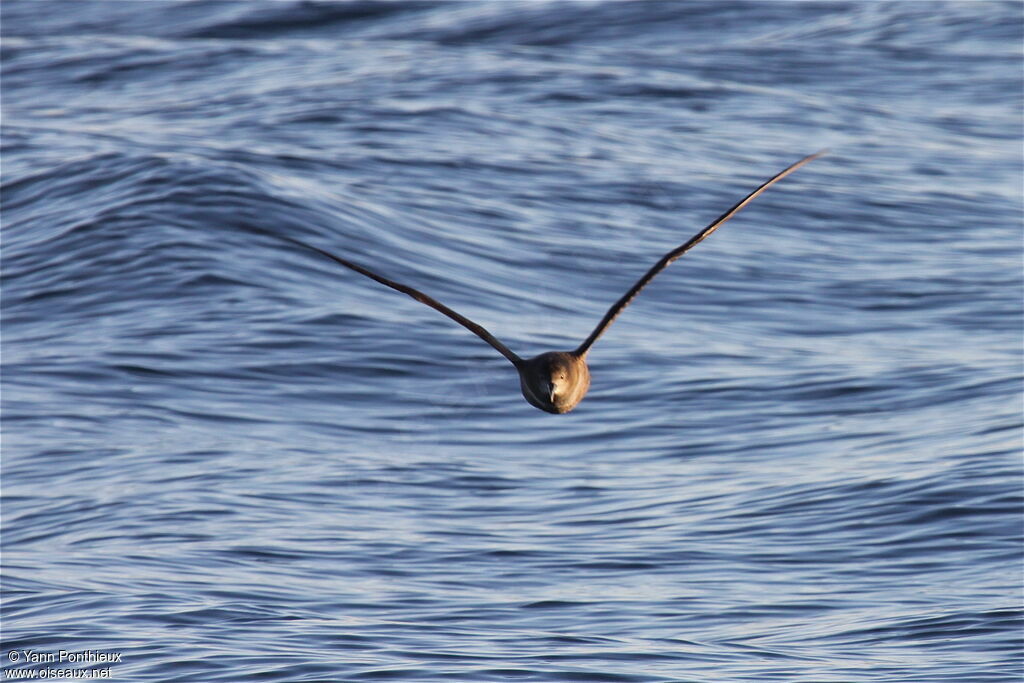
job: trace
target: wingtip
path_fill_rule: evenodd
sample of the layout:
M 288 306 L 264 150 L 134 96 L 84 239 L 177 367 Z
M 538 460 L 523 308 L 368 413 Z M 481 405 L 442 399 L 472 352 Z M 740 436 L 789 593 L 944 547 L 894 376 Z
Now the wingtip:
M 818 158 L 830 152 L 830 148 L 823 148 L 823 149 L 808 155 L 797 161 L 775 177 L 772 178 L 766 185 L 778 180 L 801 167 Z

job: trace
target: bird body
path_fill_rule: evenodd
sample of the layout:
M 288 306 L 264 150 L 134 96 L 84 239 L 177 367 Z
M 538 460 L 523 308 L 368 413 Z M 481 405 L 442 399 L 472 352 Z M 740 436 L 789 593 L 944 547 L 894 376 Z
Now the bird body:
M 665 254 L 610 308 L 588 337 L 575 350 L 546 352 L 529 359 L 522 359 L 484 328 L 418 290 L 388 279 L 362 266 L 324 250 L 289 237 L 279 236 L 283 239 L 319 253 L 352 270 L 403 293 L 440 312 L 471 331 L 493 347 L 514 365 L 519 375 L 522 394 L 530 404 L 549 413 L 558 414 L 569 412 L 582 400 L 590 386 L 590 373 L 585 359 L 592 345 L 650 281 L 670 264 L 726 222 L 772 184 L 825 152 L 821 151 L 803 158 L 766 181 L 686 242 Z
M 515 366 L 519 373 L 522 394 L 530 404 L 549 413 L 558 414 L 569 412 L 583 399 L 590 386 L 590 374 L 584 356 L 573 352 L 547 352 L 527 360 L 522 360 Z

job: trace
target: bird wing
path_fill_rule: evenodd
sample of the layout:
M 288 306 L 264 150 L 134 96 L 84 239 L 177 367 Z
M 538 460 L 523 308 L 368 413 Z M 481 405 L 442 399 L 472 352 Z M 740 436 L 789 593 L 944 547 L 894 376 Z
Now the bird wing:
M 769 179 L 698 233 L 683 244 L 667 253 L 656 263 L 615 303 L 610 307 L 602 319 L 582 344 L 575 350 L 575 354 L 581 356 L 586 354 L 591 346 L 652 279 L 670 264 L 708 236 L 731 218 L 771 185 L 802 166 L 825 153 L 828 150 L 822 150 L 798 161 Z
M 438 311 L 468 329 L 489 344 L 516 366 L 520 363 L 522 359 L 513 352 L 484 328 L 429 296 L 411 287 L 393 281 L 375 273 L 364 267 L 335 255 L 327 251 L 283 235 L 277 237 L 319 253 L 350 269 L 393 289 L 406 294 L 416 300 Z

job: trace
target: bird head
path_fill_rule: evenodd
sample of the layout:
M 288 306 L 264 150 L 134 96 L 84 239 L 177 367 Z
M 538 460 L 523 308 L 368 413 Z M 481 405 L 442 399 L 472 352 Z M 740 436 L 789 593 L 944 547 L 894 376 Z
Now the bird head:
M 589 372 L 584 356 L 568 352 L 548 352 L 522 362 L 516 366 L 520 376 L 522 392 L 527 401 L 536 407 L 547 412 L 558 414 L 569 412 L 580 402 L 588 390 L 590 381 Z

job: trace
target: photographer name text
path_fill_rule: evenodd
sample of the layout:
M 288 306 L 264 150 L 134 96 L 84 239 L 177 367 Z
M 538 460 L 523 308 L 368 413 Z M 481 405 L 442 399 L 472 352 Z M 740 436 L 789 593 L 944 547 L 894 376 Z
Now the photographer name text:
M 60 650 L 56 652 L 45 652 L 30 650 L 10 650 L 8 659 L 13 662 L 38 663 L 120 663 L 122 659 L 122 654 L 118 652 L 108 652 L 88 650 L 74 652 L 72 651 Z

